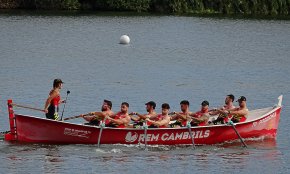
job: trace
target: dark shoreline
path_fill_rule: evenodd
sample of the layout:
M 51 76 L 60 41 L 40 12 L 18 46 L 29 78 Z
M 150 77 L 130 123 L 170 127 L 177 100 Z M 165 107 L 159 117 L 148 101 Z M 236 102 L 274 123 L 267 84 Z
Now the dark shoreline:
M 146 12 L 131 12 L 109 11 L 100 11 L 84 10 L 78 11 L 80 10 L 47 10 L 15 9 L 0 9 L 0 16 L 26 16 L 24 15 L 31 16 L 126 16 L 124 17 L 134 16 L 134 17 L 138 16 L 142 17 L 143 16 L 166 16 L 187 17 L 201 17 L 206 18 L 227 19 L 232 19 L 253 20 L 290 20 L 290 16 L 289 15 L 285 16 L 281 15 L 270 16 L 262 15 L 252 15 L 230 14 L 177 14 L 150 12 L 152 13 Z
M 50 11 L 53 13 L 61 11 L 69 11 L 74 14 L 87 14 L 110 13 L 125 13 L 139 15 L 167 15 L 190 16 L 236 16 L 244 18 L 270 18 L 274 19 L 278 18 L 281 19 L 290 17 L 290 0 L 214 0 L 216 1 L 210 0 L 0 0 L 0 13 L 10 13 L 5 10 L 20 10 L 20 14 L 23 11 L 28 11 L 25 13 L 33 12 L 37 12 L 45 10 Z

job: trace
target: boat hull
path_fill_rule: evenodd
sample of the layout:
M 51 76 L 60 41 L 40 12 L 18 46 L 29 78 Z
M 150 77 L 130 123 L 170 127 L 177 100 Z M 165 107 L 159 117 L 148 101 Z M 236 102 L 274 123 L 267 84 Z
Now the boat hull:
M 50 120 L 36 117 L 16 114 L 14 115 L 16 131 L 14 135 L 10 134 L 5 135 L 5 140 L 12 141 L 30 143 L 61 144 L 97 144 L 101 128 L 97 127 L 70 123 L 66 122 Z M 277 131 L 280 117 L 281 107 L 277 107 L 253 121 L 235 124 L 237 130 L 244 139 L 251 138 L 257 138 L 261 137 L 266 138 L 276 138 Z M 194 127 L 190 128 L 196 145 L 207 145 L 228 142 L 238 139 L 238 137 L 231 125 L 213 125 L 211 126 Z M 173 145 L 192 144 L 191 137 L 189 133 L 189 128 L 166 128 L 158 129 L 152 128 L 154 129 L 147 129 L 147 134 L 146 139 L 148 144 L 153 145 Z M 110 128 L 104 127 L 100 139 L 100 144 L 132 144 L 145 143 L 144 129 L 122 128 Z

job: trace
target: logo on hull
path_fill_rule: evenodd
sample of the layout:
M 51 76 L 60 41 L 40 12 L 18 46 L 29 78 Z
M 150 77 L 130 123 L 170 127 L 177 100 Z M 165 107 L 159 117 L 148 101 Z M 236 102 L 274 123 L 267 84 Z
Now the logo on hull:
M 129 132 L 126 134 L 125 141 L 129 143 L 133 143 L 134 142 L 137 140 L 140 142 L 144 142 L 145 141 L 145 137 L 148 142 L 157 141 L 169 141 L 184 140 L 191 139 L 191 137 L 188 131 L 185 132 L 175 133 L 166 133 L 148 134 L 147 134 L 146 138 L 144 134 L 139 134 L 136 132 Z M 210 133 L 210 130 L 203 130 L 199 131 L 192 131 L 192 135 L 194 139 L 200 139 L 209 137 Z
M 137 140 L 138 136 L 138 134 L 136 132 L 132 133 L 133 132 L 128 132 L 125 138 L 125 141 L 128 142 L 132 143 L 133 142 Z

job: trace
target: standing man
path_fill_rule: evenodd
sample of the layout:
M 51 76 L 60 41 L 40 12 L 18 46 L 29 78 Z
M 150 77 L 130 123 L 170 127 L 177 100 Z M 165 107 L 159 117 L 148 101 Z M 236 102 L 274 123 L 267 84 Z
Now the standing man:
M 64 101 L 66 100 L 61 100 L 60 94 L 60 90 L 61 90 L 63 85 L 63 81 L 60 79 L 54 79 L 53 84 L 53 88 L 49 93 L 49 95 L 46 101 L 44 108 L 44 110 L 46 114 L 46 118 L 56 120 L 58 120 L 59 116 L 58 112 L 59 110 L 59 104 L 66 102 Z
M 102 107 L 101 112 L 91 112 L 87 114 L 82 114 L 82 116 L 85 120 L 89 122 L 90 123 L 84 123 L 87 125 L 97 125 L 97 126 L 99 125 L 101 120 L 103 121 L 106 116 L 110 116 L 114 115 L 114 112 L 112 110 L 112 102 L 108 100 L 104 100 Z
M 128 113 L 129 105 L 127 102 L 123 102 L 121 105 L 121 107 L 120 111 L 116 114 L 112 116 L 107 116 L 106 119 L 106 126 L 108 127 L 125 128 L 130 122 L 130 117 Z

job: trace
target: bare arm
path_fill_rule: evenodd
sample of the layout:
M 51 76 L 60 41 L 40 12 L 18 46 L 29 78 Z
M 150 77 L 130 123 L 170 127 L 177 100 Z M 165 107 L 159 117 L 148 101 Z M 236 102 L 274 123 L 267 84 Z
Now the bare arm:
M 152 121 L 152 124 L 159 126 L 161 126 L 169 124 L 170 120 L 170 118 L 168 115 L 165 119 L 158 121 L 153 121 L 149 120 L 151 123 Z
M 132 120 L 135 121 L 140 121 L 141 119 L 140 115 L 141 117 L 142 115 L 136 112 L 132 112 L 129 114 Z M 137 115 L 135 116 L 132 115 Z
M 132 112 L 132 113 L 129 114 L 131 115 L 135 115 L 138 117 L 131 117 L 131 119 L 135 121 L 139 121 L 143 119 L 144 120 L 148 117 L 150 117 L 151 119 L 151 117 L 156 115 L 156 114 L 151 116 L 146 114 L 140 114 L 136 112 Z
M 125 125 L 129 124 L 130 120 L 130 116 L 128 114 L 125 118 L 119 119 L 114 119 L 110 117 L 107 117 L 107 119 L 114 123 L 119 124 L 117 125 L 125 124 Z
M 241 109 L 243 110 L 229 111 L 230 114 L 239 115 L 243 115 L 247 116 L 248 114 L 248 110 L 246 109 Z
M 208 121 L 209 117 L 209 115 L 205 114 L 204 114 L 199 118 L 192 117 L 192 120 L 195 122 L 199 123 Z
M 187 119 L 188 116 L 184 114 L 178 113 L 176 113 L 177 120 L 179 118 L 180 118 L 184 120 L 188 120 Z M 193 113 L 189 113 L 189 117 L 191 114 Z
M 58 93 L 55 91 L 53 91 L 49 96 L 46 101 L 44 108 L 45 112 L 47 112 L 48 108 L 50 105 L 52 99 L 58 96 Z

